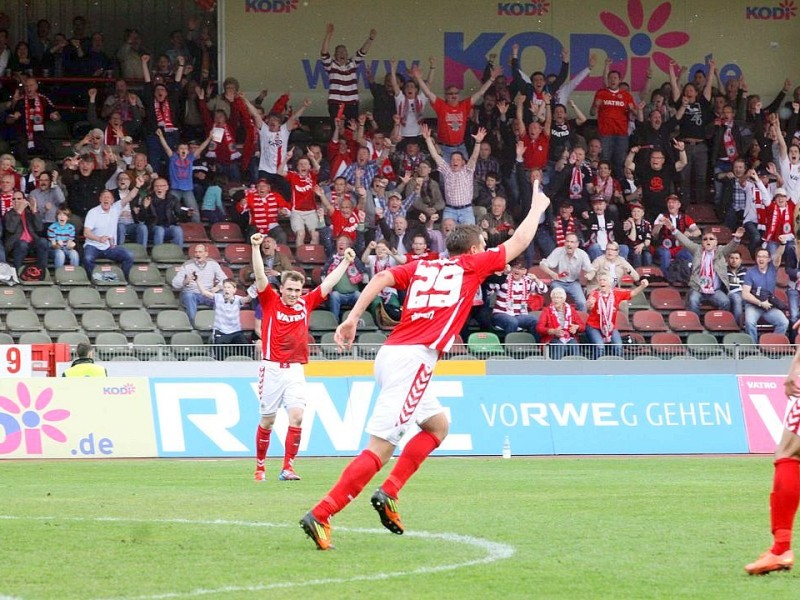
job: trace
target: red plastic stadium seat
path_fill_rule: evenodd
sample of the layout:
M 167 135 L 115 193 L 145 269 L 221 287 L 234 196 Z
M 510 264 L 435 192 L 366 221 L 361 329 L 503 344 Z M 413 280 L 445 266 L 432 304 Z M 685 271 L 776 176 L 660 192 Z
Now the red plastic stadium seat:
M 668 321 L 670 329 L 674 332 L 683 332 L 687 333 L 694 332 L 703 332 L 704 328 L 697 314 L 691 311 L 677 310 L 669 313 Z
M 210 235 L 212 240 L 222 243 L 239 243 L 246 242 L 239 227 L 236 223 L 228 222 L 219 222 L 212 225 L 210 229 Z
M 723 245 L 728 243 L 732 237 L 732 233 L 730 229 L 726 226 L 722 225 L 712 225 L 705 230 L 716 235 L 719 245 Z
M 240 325 L 243 331 L 253 331 L 255 327 L 255 311 L 251 310 L 240 310 Z
M 751 265 L 756 264 L 747 246 L 741 243 L 737 249 L 740 254 L 742 259 L 742 265 Z
M 663 311 L 682 310 L 686 309 L 685 304 L 680 292 L 674 288 L 668 287 L 653 289 L 650 295 L 650 303 L 653 309 Z
M 651 288 L 669 286 L 669 282 L 665 280 L 662 272 L 658 266 L 646 266 L 644 267 L 640 267 L 636 269 L 641 278 L 647 278 Z
M 713 205 L 701 203 L 689 204 L 686 210 L 687 215 L 699 224 L 706 224 L 717 223 L 718 221 Z
M 193 259 L 196 246 L 201 243 L 205 246 L 208 253 L 208 258 L 214 260 L 218 262 L 222 262 L 222 257 L 218 248 L 212 243 L 202 242 L 197 243 L 193 244 L 189 247 L 188 252 L 189 259 Z
M 297 247 L 295 255 L 297 261 L 304 265 L 323 264 L 328 260 L 323 246 L 319 244 L 308 244 Z
M 704 323 L 705 329 L 711 332 L 737 332 L 741 330 L 732 313 L 728 311 L 715 311 L 708 311 L 704 316 Z
M 622 311 L 617 311 L 617 318 L 616 322 L 617 330 L 621 332 L 621 333 L 625 333 L 634 331 L 633 327 L 629 320 L 628 316 Z
M 651 339 L 651 347 L 653 352 L 657 354 L 669 356 L 676 355 L 682 355 L 687 353 L 686 346 L 682 345 L 680 337 L 676 334 L 671 332 L 660 332 L 653 335 Z
M 189 243 L 206 242 L 210 241 L 206 232 L 204 225 L 200 223 L 189 222 L 191 223 L 181 223 L 180 226 L 183 231 L 184 237 L 184 242 Z
M 251 245 L 247 244 L 233 243 L 235 244 L 229 244 L 225 249 L 225 259 L 228 264 L 249 264 L 251 260 Z
M 788 285 L 789 279 L 784 266 L 780 266 L 777 272 L 777 285 L 785 289 Z
M 528 273 L 529 273 L 534 275 L 545 283 L 549 285 L 551 282 L 551 277 L 544 270 L 541 266 L 534 266 L 528 269 Z
M 759 339 L 759 347 L 762 352 L 768 356 L 785 355 L 793 354 L 794 350 L 790 343 L 788 338 L 786 335 L 777 333 L 762 333 Z
M 638 331 L 652 333 L 669 331 L 660 312 L 652 310 L 643 310 L 634 313 L 633 320 L 633 326 Z

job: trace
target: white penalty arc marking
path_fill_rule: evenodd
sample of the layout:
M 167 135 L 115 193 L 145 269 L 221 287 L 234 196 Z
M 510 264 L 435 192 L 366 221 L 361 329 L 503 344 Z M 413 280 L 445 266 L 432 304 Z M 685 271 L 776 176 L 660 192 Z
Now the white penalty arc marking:
M 102 599 L 106 600 L 157 600 L 239 592 L 256 592 L 279 589 L 338 584 L 362 581 L 377 581 L 413 575 L 432 574 L 509 559 L 516 553 L 513 546 L 480 538 L 452 533 L 437 533 L 422 531 L 404 532 L 402 537 L 444 541 L 471 546 L 484 552 L 483 557 L 437 566 L 425 566 L 414 569 L 398 571 L 373 573 L 348 577 L 317 579 L 293 582 L 278 582 L 266 584 L 246 586 L 225 586 L 213 589 L 200 588 L 186 592 L 173 592 L 151 595 L 130 596 Z M 80 517 L 27 517 L 8 515 L 0 515 L 0 520 L 39 520 L 124 523 L 151 523 L 220 526 L 235 526 L 261 528 L 287 528 L 292 526 L 285 523 L 274 523 L 216 519 L 212 520 L 170 519 L 144 519 L 109 517 L 84 518 Z M 336 531 L 360 534 L 388 534 L 385 529 L 336 527 Z M 0 594 L 0 600 L 5 597 Z

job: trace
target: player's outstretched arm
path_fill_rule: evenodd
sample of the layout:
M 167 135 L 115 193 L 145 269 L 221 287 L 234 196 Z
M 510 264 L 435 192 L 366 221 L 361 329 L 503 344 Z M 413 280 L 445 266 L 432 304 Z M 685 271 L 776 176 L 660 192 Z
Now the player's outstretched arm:
M 262 233 L 255 233 L 250 238 L 252 249 L 252 263 L 256 286 L 258 291 L 261 292 L 269 285 L 267 277 L 265 272 L 263 260 L 260 247 L 264 237 Z
M 345 250 L 344 257 L 332 272 L 326 276 L 320 286 L 323 297 L 327 298 L 327 297 L 346 272 L 348 268 L 355 260 L 355 252 L 351 247 Z
M 540 183 L 537 179 L 533 184 L 532 202 L 529 212 L 511 237 L 503 243 L 506 251 L 506 261 L 510 262 L 525 251 L 532 241 L 536 233 L 540 219 L 542 215 L 550 204 L 550 200 L 544 193 L 540 191 L 539 184 Z
M 396 283 L 394 277 L 389 270 L 385 270 L 378 273 L 373 277 L 362 291 L 358 299 L 349 314 L 347 319 L 337 327 L 334 338 L 340 349 L 349 349 L 354 341 L 358 322 L 361 316 L 371 303 L 380 293 L 386 287 L 393 287 Z

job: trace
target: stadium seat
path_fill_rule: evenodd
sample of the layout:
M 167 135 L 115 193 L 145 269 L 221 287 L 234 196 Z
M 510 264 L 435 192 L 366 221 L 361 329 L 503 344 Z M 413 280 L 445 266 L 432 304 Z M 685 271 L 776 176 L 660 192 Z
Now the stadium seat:
M 468 354 L 468 351 L 466 345 L 460 335 L 456 335 L 454 342 L 450 349 L 448 353 L 450 358 L 460 355 L 464 355 Z
M 359 332 L 378 331 L 378 328 L 371 313 L 365 311 L 359 319 L 357 327 L 357 331 Z M 343 312 L 342 321 L 346 320 L 350 312 L 350 310 Z
M 226 244 L 231 243 L 243 243 L 245 240 L 239 227 L 236 223 L 230 222 L 219 222 L 213 224 L 210 229 L 210 236 L 213 241 Z
M 249 264 L 251 261 L 251 250 L 252 246 L 248 244 L 235 243 L 227 245 L 224 252 L 225 261 L 230 265 L 245 264 Z
M 44 315 L 44 325 L 46 330 L 50 333 L 57 332 L 78 331 L 80 327 L 74 314 L 69 311 L 61 309 L 62 310 L 53 310 L 47 311 Z
M 110 362 L 133 362 L 141 360 L 134 354 L 127 353 L 123 354 L 119 354 L 111 357 Z
M 228 354 L 223 360 L 227 362 L 252 362 L 254 359 L 250 356 L 238 354 Z
M 625 333 L 634 331 L 634 329 L 628 318 L 627 314 L 621 310 L 617 311 L 616 326 L 617 330 L 621 333 Z
M 373 360 L 381 346 L 385 343 L 387 336 L 381 332 L 374 331 L 360 334 L 357 339 L 359 357 L 369 360 Z
M 138 288 L 164 286 L 165 282 L 158 268 L 153 264 L 139 264 L 133 266 L 129 274 L 129 284 Z
M 645 310 L 650 310 L 651 308 L 650 304 L 645 294 L 641 293 L 634 297 L 629 300 L 625 301 L 629 308 L 629 315 L 631 311 Z
M 142 303 L 134 289 L 130 287 L 114 287 L 108 289 L 106 293 L 105 298 L 107 308 L 113 311 L 141 308 Z
M 187 332 L 193 330 L 192 325 L 186 313 L 181 310 L 165 310 L 158 313 L 157 318 L 157 325 L 159 330 L 163 333 Z
M 40 280 L 21 281 L 20 283 L 22 287 L 26 289 L 31 288 L 52 286 L 54 282 L 49 269 L 45 269 L 45 274 L 44 279 Z M 32 259 L 26 259 L 29 261 Z
M 725 334 L 722 340 L 722 344 L 724 349 L 727 354 L 733 357 L 744 358 L 750 357 L 756 355 L 761 357 L 759 347 L 752 339 L 749 335 L 743 332 L 735 332 Z
M 307 337 L 307 341 L 309 353 L 309 360 L 317 360 L 323 358 L 321 350 L 314 337 L 309 333 Z
M 171 243 L 163 243 L 158 245 L 153 246 L 151 250 L 151 257 L 152 261 L 159 265 L 183 264 L 188 259 L 181 247 Z
M 0 333 L 0 345 L 14 345 L 15 343 L 13 338 L 10 334 L 6 333 Z
M 195 318 L 194 327 L 197 331 L 207 333 L 212 331 L 214 319 L 214 310 L 201 310 L 203 311 L 198 311 Z
M 649 303 L 654 310 L 664 311 L 685 310 L 686 306 L 680 292 L 674 288 L 667 287 L 653 289 L 650 294 Z
M 100 332 L 95 339 L 94 346 L 97 353 L 97 357 L 101 360 L 109 360 L 114 356 L 120 354 L 127 354 L 130 350 L 127 338 L 124 334 L 117 332 Z
M 119 317 L 119 325 L 121 330 L 129 335 L 140 332 L 153 331 L 155 328 L 150 315 L 146 310 L 142 309 L 123 311 Z
M 697 358 L 706 359 L 704 358 L 720 357 L 723 353 L 722 349 L 720 348 L 716 337 L 709 333 L 691 333 L 687 339 L 687 347 L 691 355 Z
M 83 266 L 78 266 L 64 265 L 66 266 L 58 267 L 55 271 L 55 283 L 60 286 L 86 286 L 90 285 L 90 281 Z
M 718 242 L 720 246 L 724 245 L 731 241 L 732 237 L 732 231 L 727 226 L 719 224 L 714 224 L 705 229 L 707 230 L 705 231 L 715 234 L 717 238 Z
M 188 222 L 184 223 L 181 223 L 180 226 L 183 232 L 185 243 L 206 243 L 211 241 L 206 233 L 205 226 L 201 223 Z
M 44 344 L 52 344 L 52 338 L 46 332 L 38 331 L 34 332 L 30 331 L 21 334 L 18 343 L 21 345 Z
M 632 357 L 636 357 L 650 354 L 651 348 L 641 334 L 632 331 L 622 334 L 623 346 L 623 352 L 625 356 Z
M 316 287 L 320 285 L 322 281 L 322 265 L 315 265 L 311 270 L 310 279 L 311 277 L 311 282 L 312 286 Z
M 87 311 L 82 315 L 81 322 L 82 327 L 87 334 L 98 333 L 108 331 L 118 331 L 118 328 L 112 313 L 104 309 L 93 309 Z
M 731 312 L 722 310 L 713 310 L 705 313 L 704 318 L 704 328 L 710 332 L 739 332 L 740 328 L 734 316 Z
M 538 354 L 541 354 L 541 348 L 533 335 L 528 332 L 513 332 L 505 335 L 504 346 L 506 354 L 512 358 L 519 359 Z
M 18 310 L 11 310 L 6 315 L 6 326 L 8 331 L 13 334 L 29 331 L 41 331 L 42 327 L 37 314 L 33 310 L 27 309 L 22 309 Z
M 135 334 L 133 340 L 134 350 L 141 359 L 148 360 L 156 358 L 167 349 L 167 342 L 161 334 L 156 332 L 142 332 Z
M 176 309 L 180 306 L 178 300 L 170 287 L 153 287 L 144 289 L 142 301 L 144 305 L 147 309 L 152 311 L 168 309 Z
M 254 331 L 255 327 L 255 310 L 240 310 L 240 324 L 243 331 Z
M 312 311 L 309 317 L 309 329 L 312 334 L 334 331 L 338 326 L 338 321 L 335 315 L 330 311 L 322 309 L 318 309 L 313 311 Z
M 779 287 L 786 288 L 789 282 L 789 278 L 784 266 L 778 267 L 776 282 Z
M 542 267 L 537 265 L 532 267 L 528 269 L 528 273 L 535 275 L 539 279 L 548 285 L 550 284 L 552 280 L 549 274 L 546 273 Z
M 335 341 L 333 332 L 326 332 L 321 336 L 320 345 L 320 349 L 324 357 L 329 360 L 337 360 L 345 357 L 350 358 L 353 354 L 346 352 L 342 352 L 339 350 Z
M 324 247 L 320 244 L 306 244 L 296 248 L 295 253 L 295 257 L 300 264 L 304 266 L 307 265 L 311 266 L 316 264 L 321 265 L 327 262 L 327 256 Z
M 677 334 L 670 332 L 657 332 L 651 337 L 650 344 L 653 354 L 665 358 L 669 358 L 676 355 L 682 355 L 686 353 L 686 346 L 683 345 L 680 338 Z
M 170 348 L 172 352 L 178 360 L 185 360 L 190 356 L 195 356 L 208 355 L 207 348 L 203 339 L 199 334 L 193 331 L 181 331 L 174 334 L 170 341 Z
M 668 329 L 664 321 L 663 316 L 659 312 L 652 310 L 641 310 L 634 313 L 633 318 L 633 326 L 637 331 L 647 333 L 666 332 Z
M 668 319 L 669 328 L 674 332 L 679 333 L 703 332 L 704 328 L 697 314 L 691 311 L 681 310 L 675 310 L 670 313 Z
M 29 305 L 23 287 L 15 287 L 3 288 L 0 292 L 0 310 L 7 311 L 5 310 L 23 309 L 28 308 Z M 36 288 L 39 289 L 49 289 L 47 288 Z
M 123 243 L 121 247 L 130 251 L 134 258 L 134 263 L 149 263 L 150 259 L 147 253 L 146 249 L 143 245 L 136 243 Z
M 717 223 L 718 219 L 715 212 L 713 204 L 699 203 L 690 203 L 686 208 L 686 214 L 692 218 L 697 224 L 708 224 Z
M 467 347 L 470 354 L 483 359 L 490 356 L 504 354 L 505 352 L 498 336 L 492 332 L 477 332 L 470 334 L 467 343 Z
M 127 280 L 122 270 L 119 266 L 110 264 L 104 264 L 95 266 L 91 279 L 93 284 L 98 287 L 110 287 L 127 285 Z
M 73 347 L 74 347 L 81 343 L 90 343 L 90 339 L 85 333 L 78 331 L 68 331 L 60 334 L 57 339 L 57 343 L 66 343 Z
M 782 358 L 794 354 L 794 349 L 791 345 L 788 337 L 784 334 L 767 332 L 760 335 L 758 347 L 763 354 L 771 358 Z
M 748 266 L 755 264 L 754 258 L 752 256 L 747 246 L 741 243 L 736 250 L 741 254 L 742 264 Z
M 69 291 L 68 298 L 69 305 L 74 312 L 81 312 L 92 309 L 101 309 L 106 307 L 105 302 L 100 295 L 97 289 L 90 287 L 75 287 Z
M 40 287 L 33 289 L 30 296 L 30 305 L 40 313 L 44 311 L 58 309 L 67 309 L 67 303 L 58 287 L 54 286 Z
M 664 277 L 659 267 L 653 265 L 636 268 L 636 270 L 640 277 L 648 279 L 650 288 L 669 286 L 669 282 Z

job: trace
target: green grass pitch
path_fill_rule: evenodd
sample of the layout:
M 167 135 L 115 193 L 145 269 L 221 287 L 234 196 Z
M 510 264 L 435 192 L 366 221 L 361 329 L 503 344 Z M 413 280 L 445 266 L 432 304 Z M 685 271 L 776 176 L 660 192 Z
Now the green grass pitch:
M 296 522 L 326 492 L 346 463 L 345 459 L 299 459 L 297 466 L 302 482 L 278 482 L 278 460 L 269 459 L 267 483 L 252 482 L 252 460 L 197 461 L 151 460 L 0 462 L 0 599 L 201 598 L 452 599 L 648 599 L 795 599 L 800 597 L 800 576 L 791 572 L 749 578 L 741 568 L 769 546 L 768 502 L 772 473 L 770 457 L 739 457 L 531 458 L 430 458 L 402 492 L 399 503 L 407 534 L 398 537 L 382 529 L 368 498 L 388 470 L 374 479 L 362 495 L 333 520 L 335 551 L 318 552 Z

